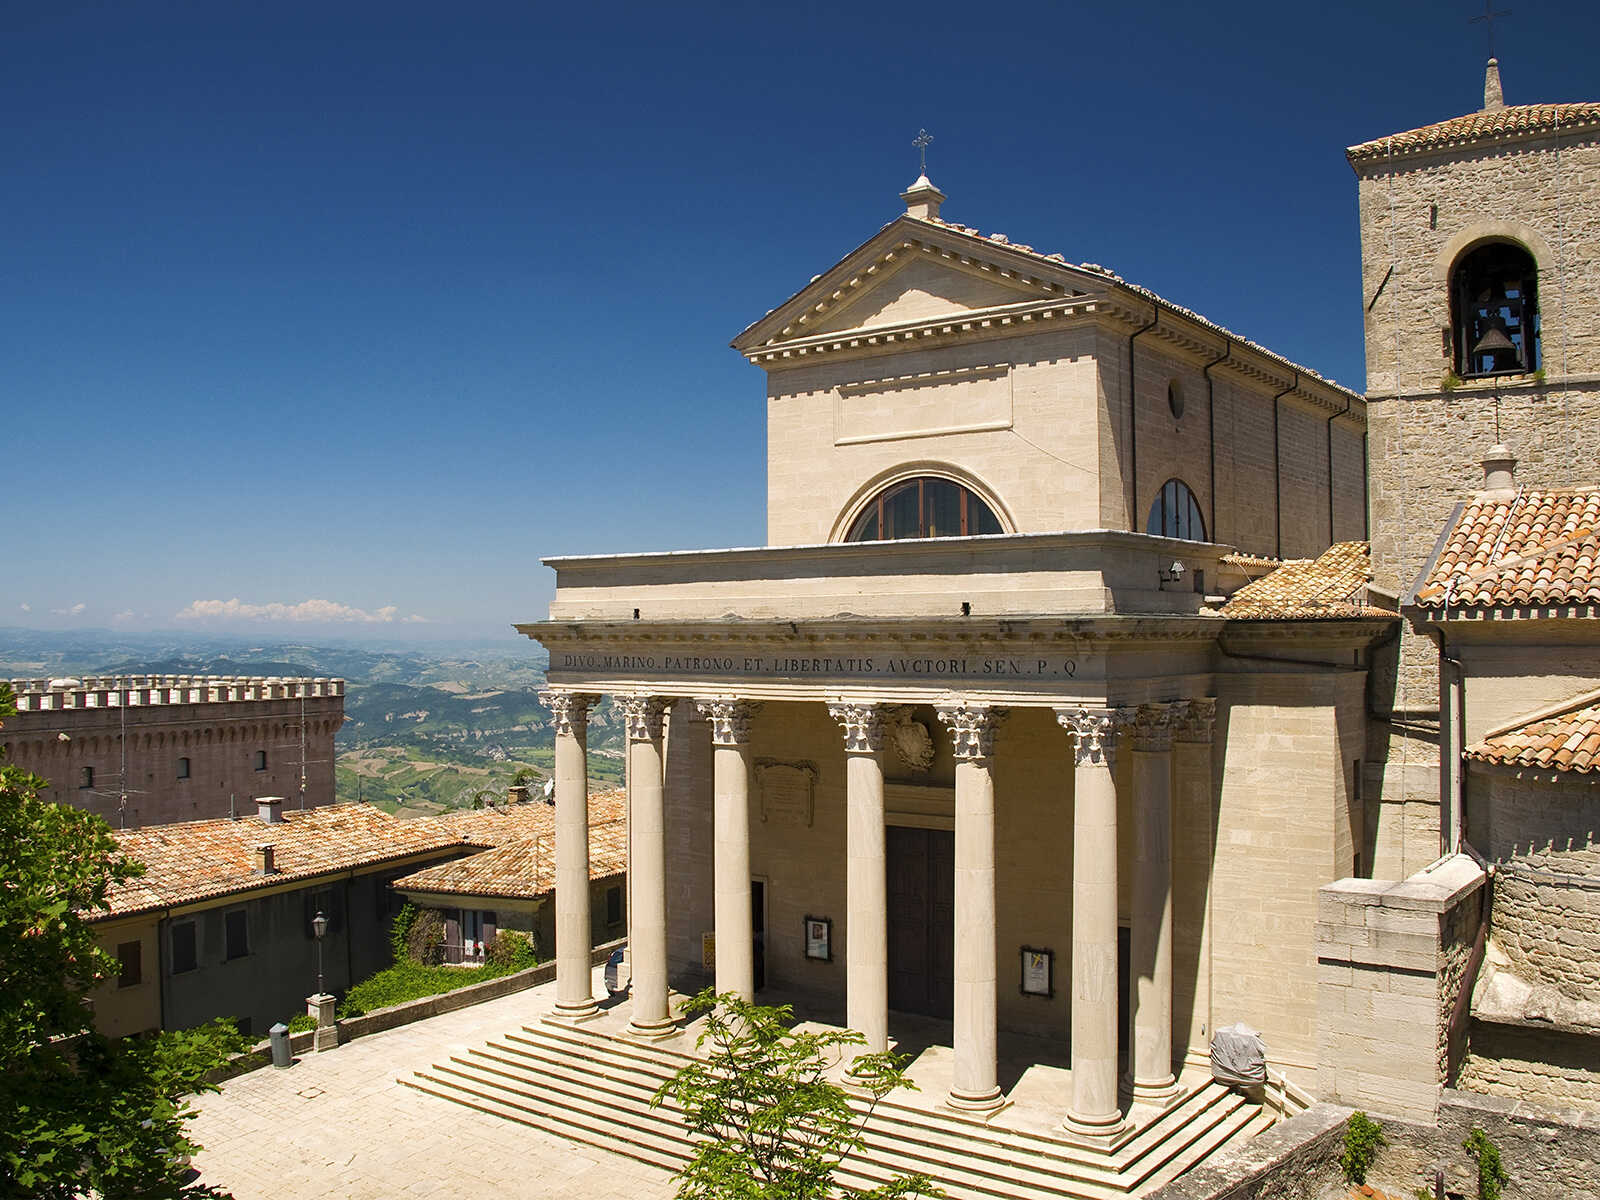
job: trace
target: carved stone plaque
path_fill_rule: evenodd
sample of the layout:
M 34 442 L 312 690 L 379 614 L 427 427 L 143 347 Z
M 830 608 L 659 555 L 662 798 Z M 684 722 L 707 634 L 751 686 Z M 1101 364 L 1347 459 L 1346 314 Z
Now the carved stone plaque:
M 763 759 L 756 762 L 755 767 L 761 804 L 761 818 L 763 822 L 811 827 L 814 817 L 814 791 L 817 769 L 810 762 L 787 762 Z

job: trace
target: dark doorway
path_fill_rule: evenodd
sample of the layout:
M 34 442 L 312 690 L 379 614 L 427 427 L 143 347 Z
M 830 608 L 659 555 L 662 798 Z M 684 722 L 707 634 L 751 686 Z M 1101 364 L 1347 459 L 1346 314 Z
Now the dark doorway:
M 887 829 L 889 1001 L 890 1009 L 947 1019 L 951 1018 L 953 1003 L 954 832 L 892 826 Z
M 765 988 L 765 940 L 766 930 L 765 881 L 752 879 L 751 890 L 753 945 L 753 985 L 757 992 Z

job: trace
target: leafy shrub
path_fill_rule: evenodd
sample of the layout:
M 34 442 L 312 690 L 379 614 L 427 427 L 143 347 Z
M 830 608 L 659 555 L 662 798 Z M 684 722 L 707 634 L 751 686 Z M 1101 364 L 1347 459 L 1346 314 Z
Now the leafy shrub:
M 425 966 L 436 966 L 443 961 L 445 928 L 442 916 L 436 909 L 423 909 L 417 912 L 406 933 L 407 960 Z
M 399 962 L 407 958 L 409 953 L 408 942 L 410 932 L 418 914 L 418 909 L 407 901 L 392 919 L 389 933 L 392 961 Z
M 521 967 L 489 964 L 481 967 L 467 967 L 444 965 L 427 965 L 407 960 L 381 971 L 349 990 L 338 1009 L 340 1017 L 352 1017 L 411 1000 L 446 993 L 466 986 L 512 974 Z
M 513 972 L 536 966 L 539 960 L 535 948 L 527 935 L 518 931 L 500 929 L 485 950 L 485 963 Z
M 316 1028 L 315 1019 L 308 1013 L 300 1013 L 286 1022 L 286 1026 L 291 1034 L 303 1032 L 311 1032 Z
M 1387 1143 L 1381 1126 L 1369 1118 L 1365 1112 L 1359 1110 L 1352 1113 L 1347 1122 L 1343 1150 L 1339 1160 L 1346 1181 L 1357 1184 L 1363 1184 L 1379 1148 Z
M 1474 1127 L 1464 1141 L 1463 1146 L 1475 1160 L 1477 1165 L 1479 1200 L 1498 1200 L 1509 1178 L 1497 1147 L 1481 1128 Z

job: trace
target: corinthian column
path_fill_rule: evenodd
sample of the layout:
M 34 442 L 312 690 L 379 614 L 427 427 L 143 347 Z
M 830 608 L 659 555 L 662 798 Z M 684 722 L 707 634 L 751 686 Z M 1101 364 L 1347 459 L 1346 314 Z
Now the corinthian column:
M 847 772 L 847 917 L 846 934 L 847 1026 L 866 1037 L 865 1053 L 887 1050 L 888 999 L 886 839 L 882 752 L 884 705 L 841 701 L 827 705 L 829 713 L 844 729 Z
M 1058 721 L 1072 737 L 1075 755 L 1072 942 L 1071 1055 L 1072 1102 L 1064 1126 L 1070 1132 L 1096 1141 L 1112 1138 L 1124 1128 L 1117 1087 L 1117 796 L 1113 772 L 1118 736 L 1128 717 L 1124 709 L 1074 707 L 1055 709 Z
M 662 1037 L 673 1033 L 677 1027 L 669 1012 L 668 996 L 663 752 L 664 720 L 671 702 L 660 697 L 634 695 L 617 698 L 625 719 L 627 742 L 626 770 L 630 803 L 630 830 L 632 851 L 628 884 L 631 901 L 630 945 L 632 973 L 632 1011 L 629 1032 L 644 1038 Z
M 1138 707 L 1133 723 L 1134 846 L 1130 954 L 1132 966 L 1130 1068 L 1133 1096 L 1136 1101 L 1165 1105 L 1180 1094 L 1172 1070 L 1172 965 L 1173 927 L 1171 833 L 1172 724 L 1175 705 L 1149 704 Z
M 713 743 L 714 843 L 715 990 L 719 994 L 733 993 L 750 1002 L 754 997 L 754 962 L 749 835 L 749 801 L 751 762 L 749 738 L 750 720 L 761 705 L 728 696 L 697 702 L 698 711 L 708 719 Z
M 556 1016 L 579 1021 L 596 1015 L 598 1010 L 592 994 L 592 934 L 590 900 L 586 730 L 588 709 L 600 701 L 597 695 L 546 690 L 538 698 L 552 713 L 555 738 L 554 754 L 556 866 L 555 886 L 557 986 Z
M 1213 839 L 1212 739 L 1216 710 L 1215 699 L 1193 699 L 1176 706 L 1174 761 L 1176 781 L 1173 864 L 1174 916 L 1174 971 L 1180 1011 L 1188 1011 L 1188 1021 L 1175 1030 L 1185 1058 L 1190 1047 L 1203 1052 L 1212 1032 L 1211 993 L 1211 916 L 1210 885 Z
M 938 719 L 950 726 L 955 752 L 955 923 L 953 1011 L 954 1083 L 947 1101 L 953 1108 L 985 1112 L 1003 1106 L 1004 1100 L 998 1084 L 997 1053 L 995 854 L 994 842 L 995 808 L 991 763 L 994 731 L 1002 714 L 988 706 L 959 703 L 938 708 Z

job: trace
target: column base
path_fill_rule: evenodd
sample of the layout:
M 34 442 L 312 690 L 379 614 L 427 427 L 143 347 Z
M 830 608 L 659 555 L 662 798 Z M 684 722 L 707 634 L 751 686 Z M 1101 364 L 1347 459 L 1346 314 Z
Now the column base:
M 1136 1080 L 1132 1081 L 1129 1090 L 1133 1102 L 1155 1106 L 1164 1109 L 1180 1101 L 1187 1093 L 1187 1089 L 1178 1083 L 1175 1077 L 1169 1075 L 1165 1080 L 1146 1081 Z
M 659 1041 L 676 1036 L 683 1031 L 675 1019 L 669 1017 L 658 1021 L 640 1023 L 631 1020 L 622 1033 L 630 1039 L 644 1041 Z
M 564 1003 L 558 1001 L 554 1009 L 546 1015 L 546 1019 L 560 1023 L 576 1024 L 596 1019 L 601 1015 L 596 1000 L 590 997 L 583 1001 Z
M 1059 1127 L 1068 1140 L 1088 1147 L 1110 1151 L 1116 1148 L 1133 1130 L 1120 1111 L 1088 1117 L 1070 1111 Z
M 1008 1102 L 999 1087 L 982 1092 L 970 1092 L 953 1088 L 947 1095 L 945 1102 L 947 1106 L 959 1112 L 979 1114 L 991 1114 L 1005 1107 Z

